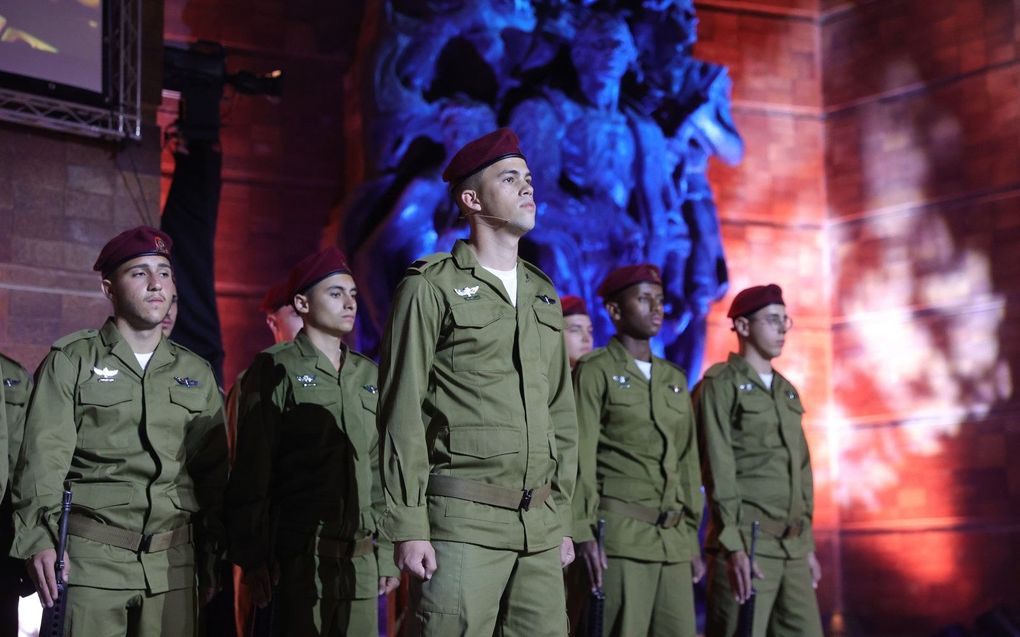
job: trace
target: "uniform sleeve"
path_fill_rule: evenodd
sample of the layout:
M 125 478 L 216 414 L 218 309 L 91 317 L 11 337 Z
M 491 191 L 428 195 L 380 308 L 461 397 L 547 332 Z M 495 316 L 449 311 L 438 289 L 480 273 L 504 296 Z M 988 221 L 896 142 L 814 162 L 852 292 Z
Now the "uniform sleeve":
M 736 398 L 735 393 L 729 384 L 705 377 L 696 391 L 694 401 L 701 453 L 702 479 L 708 495 L 713 517 L 719 524 L 719 543 L 728 551 L 744 550 L 738 524 L 738 516 L 741 503 L 741 496 L 737 485 L 735 462 L 732 450 L 730 412 Z
M 595 540 L 594 531 L 598 516 L 599 498 L 596 473 L 597 463 L 597 450 L 601 429 L 602 410 L 606 388 L 605 378 L 601 370 L 589 363 L 578 363 L 574 373 L 574 389 L 576 405 L 578 435 L 577 454 L 577 485 L 573 496 L 574 539 L 577 543 Z
M 810 454 L 810 450 L 805 437 L 804 442 L 803 464 L 801 474 L 803 482 L 803 489 L 805 505 L 805 516 L 807 520 L 805 531 L 806 536 L 804 542 L 811 546 L 811 550 L 814 550 L 813 523 L 814 502 L 813 485 L 813 475 Z
M 679 451 L 680 464 L 678 471 L 684 491 L 685 503 L 689 510 L 684 519 L 694 538 L 697 538 L 704 506 L 704 500 L 701 488 L 700 459 L 696 429 L 694 419 L 694 411 L 690 395 L 684 391 L 684 395 L 688 402 L 688 413 L 692 415 L 685 447 Z M 700 556 L 700 548 L 696 540 L 693 548 L 695 556 Z M 684 378 L 682 386 L 686 387 L 686 378 Z
M 74 417 L 74 396 L 77 373 L 77 367 L 63 351 L 53 350 L 39 368 L 36 386 L 30 399 L 26 417 L 24 435 L 14 475 L 12 495 L 15 535 L 10 555 L 22 559 L 28 559 L 45 549 L 57 547 L 57 524 L 64 482 L 69 470 L 77 440 L 77 433 Z
M 378 573 L 380 577 L 400 577 L 400 573 L 394 562 L 393 555 L 394 548 L 392 543 L 386 535 L 380 530 L 385 512 L 386 504 L 380 479 L 381 475 L 379 461 L 379 446 L 377 441 L 370 450 L 370 461 L 372 480 L 371 494 L 373 514 L 376 532 L 375 543 L 375 551 Z
M 426 491 L 430 467 L 425 428 L 421 408 L 429 386 L 429 380 L 441 329 L 444 305 L 437 290 L 422 275 L 409 275 L 402 280 L 396 291 L 390 318 L 381 346 L 380 365 L 380 393 L 378 416 L 382 486 L 386 512 L 383 523 L 383 532 L 393 542 L 431 539 L 426 504 Z
M 7 491 L 10 467 L 9 458 L 9 451 L 10 447 L 8 434 L 6 400 L 4 393 L 3 381 L 4 377 L 3 372 L 2 362 L 0 362 L 0 501 L 4 498 Z
M 206 410 L 189 423 L 185 443 L 188 454 L 187 469 L 194 485 L 195 494 L 200 506 L 200 513 L 193 522 L 196 532 L 196 565 L 200 588 L 215 587 L 217 568 L 225 543 L 225 533 L 222 522 L 223 495 L 227 480 L 227 449 L 223 401 L 210 370 L 205 379 L 208 394 Z
M 270 356 L 261 354 L 245 375 L 239 395 L 237 438 L 234 464 L 227 483 L 224 506 L 224 519 L 228 544 L 227 559 L 247 570 L 267 564 L 271 551 L 273 521 L 270 510 L 270 489 L 273 476 L 273 462 L 286 391 L 283 376 Z
M 578 462 L 578 427 L 573 388 L 568 358 L 563 340 L 559 338 L 557 345 L 559 351 L 552 357 L 548 376 L 550 384 L 549 391 L 549 412 L 550 422 L 554 430 L 558 455 L 556 472 L 552 482 L 553 492 L 552 496 L 559 512 L 564 537 L 570 537 L 574 535 L 573 524 L 572 502 L 575 491 Z

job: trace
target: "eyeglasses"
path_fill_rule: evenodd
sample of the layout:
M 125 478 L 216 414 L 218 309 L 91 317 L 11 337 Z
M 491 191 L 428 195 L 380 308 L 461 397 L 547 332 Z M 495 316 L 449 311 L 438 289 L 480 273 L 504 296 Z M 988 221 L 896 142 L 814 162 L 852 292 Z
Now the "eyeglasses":
M 793 328 L 793 320 L 789 316 L 781 317 L 775 314 L 771 314 L 763 317 L 750 317 L 750 320 L 761 320 L 766 322 L 776 330 L 789 331 Z

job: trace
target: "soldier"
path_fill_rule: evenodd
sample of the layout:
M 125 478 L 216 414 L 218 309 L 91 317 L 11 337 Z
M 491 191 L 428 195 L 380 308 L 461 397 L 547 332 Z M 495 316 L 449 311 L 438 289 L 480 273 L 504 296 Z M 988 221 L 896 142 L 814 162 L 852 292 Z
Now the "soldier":
M 221 496 L 226 480 L 226 451 L 221 398 L 208 363 L 160 334 L 175 289 L 170 259 L 171 238 L 159 230 L 143 226 L 122 232 L 105 245 L 93 268 L 102 274 L 102 290 L 113 305 L 113 315 L 100 330 L 83 330 L 58 340 L 40 366 L 28 410 L 23 444 L 14 483 L 15 538 L 12 555 L 27 560 L 27 569 L 45 606 L 51 606 L 57 593 L 54 572 L 57 521 L 64 480 L 72 482 L 74 507 L 69 526 L 69 631 L 75 635 L 193 635 L 195 631 L 196 569 L 202 604 L 215 593 L 215 560 L 222 534 L 219 528 Z
M 663 287 L 658 267 L 646 264 L 621 267 L 608 274 L 598 291 L 617 332 L 606 347 L 598 349 L 580 360 L 573 374 L 579 431 L 578 484 L 574 499 L 574 529 L 580 557 L 586 565 L 593 584 L 603 588 L 606 597 L 605 628 L 607 636 L 652 635 L 693 637 L 696 633 L 693 586 L 704 574 L 697 534 L 702 509 L 697 442 L 686 376 L 680 368 L 652 354 L 649 340 L 659 332 L 663 319 Z M 606 520 L 605 551 L 601 554 L 592 534 L 598 517 Z
M 730 637 L 736 628 L 739 605 L 749 598 L 753 577 L 758 578 L 753 635 L 822 636 L 821 620 L 814 590 L 822 574 L 815 555 L 812 530 L 813 486 L 809 452 L 801 421 L 804 409 L 795 387 L 772 367 L 772 360 L 780 355 L 792 323 L 777 284 L 744 289 L 735 298 L 728 313 L 739 342 L 739 354 L 731 354 L 726 362 L 711 366 L 694 394 L 703 462 L 702 471 L 710 505 L 706 545 L 710 554 L 706 635 L 710 637 Z M 751 525 L 758 520 L 761 532 L 754 565 L 748 558 Z
M 291 303 L 288 282 L 285 280 L 267 289 L 258 309 L 265 314 L 266 324 L 272 334 L 275 344 L 292 341 L 302 327 L 302 321 Z M 234 598 L 234 618 L 237 637 L 250 637 L 254 607 L 251 600 L 251 594 L 244 581 L 243 570 L 235 564 L 232 568 L 232 578 Z M 238 416 L 237 412 L 239 397 L 246 369 L 238 375 L 225 400 L 226 421 L 230 464 L 233 465 L 236 449 Z
M 24 430 L 26 408 L 32 385 L 32 377 L 20 364 L 0 353 L 0 402 L 4 408 L 0 410 L 0 425 L 3 430 L 0 434 L 6 447 L 0 450 L 0 507 L 0 637 L 18 637 L 18 614 L 19 592 L 25 572 L 23 562 L 8 556 L 13 541 L 12 498 L 10 488 L 18 457 Z
M 573 561 L 570 502 L 576 473 L 576 421 L 563 335 L 563 319 L 555 288 L 538 268 L 518 258 L 519 239 L 536 224 L 531 174 L 512 130 L 500 129 L 466 144 L 453 158 L 442 175 L 470 226 L 470 239 L 456 242 L 452 252 L 431 255 L 412 264 L 397 289 L 381 353 L 379 426 L 383 438 L 382 467 L 387 508 L 386 531 L 396 544 L 396 564 L 411 575 L 418 622 L 424 635 L 564 635 L 567 629 L 561 568 Z
M 377 635 L 377 597 L 396 588 L 399 574 L 392 563 L 392 546 L 374 534 L 384 506 L 378 476 L 378 434 L 376 429 L 377 371 L 374 362 L 348 349 L 341 339 L 353 330 L 357 306 L 355 281 L 340 250 L 332 247 L 306 258 L 293 269 L 289 284 L 294 307 L 305 325 L 292 342 L 278 343 L 259 354 L 245 375 L 240 395 L 237 452 L 226 495 L 227 528 L 230 540 L 227 556 L 241 567 L 254 604 L 261 608 L 274 601 L 273 633 L 279 635 Z
M 564 320 L 564 340 L 570 368 L 574 369 L 577 361 L 584 355 L 592 351 L 593 347 L 593 326 L 583 299 L 577 296 L 566 295 L 561 298 L 561 303 Z

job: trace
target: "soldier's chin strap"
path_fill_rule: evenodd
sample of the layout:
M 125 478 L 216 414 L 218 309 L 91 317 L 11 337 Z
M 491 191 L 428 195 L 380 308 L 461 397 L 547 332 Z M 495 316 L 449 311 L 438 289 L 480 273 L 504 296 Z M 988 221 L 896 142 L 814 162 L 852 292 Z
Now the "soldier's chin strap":
M 502 223 L 495 225 L 482 221 L 489 227 L 495 229 L 499 229 L 507 225 L 510 221 L 509 219 L 505 219 L 497 216 L 481 214 L 481 213 L 472 212 L 472 213 L 464 215 L 466 216 L 477 217 L 481 218 L 496 219 Z

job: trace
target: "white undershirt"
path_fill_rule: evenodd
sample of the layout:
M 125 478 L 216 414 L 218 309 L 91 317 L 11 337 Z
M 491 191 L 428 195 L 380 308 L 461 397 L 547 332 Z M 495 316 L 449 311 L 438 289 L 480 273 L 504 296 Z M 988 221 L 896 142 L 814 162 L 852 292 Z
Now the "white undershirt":
M 155 352 L 150 352 L 145 354 L 135 353 L 134 354 L 141 368 L 145 370 L 149 361 Z
M 651 380 L 652 370 L 652 361 L 642 361 L 635 359 L 635 362 L 638 368 L 649 381 Z
M 760 377 L 766 387 L 771 389 L 772 383 L 774 376 L 774 372 L 762 373 L 758 372 Z
M 487 271 L 497 277 L 502 283 L 514 307 L 516 307 L 517 295 L 517 266 L 510 270 L 499 270 L 485 266 L 481 266 Z

